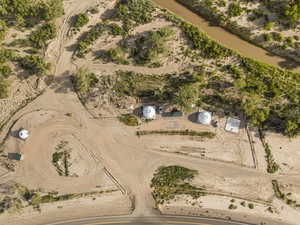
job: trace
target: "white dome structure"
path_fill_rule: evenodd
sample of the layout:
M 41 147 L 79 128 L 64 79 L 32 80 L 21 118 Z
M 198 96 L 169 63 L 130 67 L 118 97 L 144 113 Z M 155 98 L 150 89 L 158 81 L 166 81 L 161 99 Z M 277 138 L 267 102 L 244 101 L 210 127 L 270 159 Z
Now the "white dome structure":
M 155 119 L 156 115 L 156 112 L 154 107 L 152 106 L 146 106 L 144 107 L 143 108 L 143 116 L 147 119 Z
M 29 136 L 29 131 L 24 129 L 21 129 L 19 132 L 19 138 L 24 139 L 22 140 L 26 140 Z
M 202 124 L 207 125 L 209 125 L 211 123 L 212 117 L 211 113 L 206 111 L 202 111 L 198 113 L 197 121 Z

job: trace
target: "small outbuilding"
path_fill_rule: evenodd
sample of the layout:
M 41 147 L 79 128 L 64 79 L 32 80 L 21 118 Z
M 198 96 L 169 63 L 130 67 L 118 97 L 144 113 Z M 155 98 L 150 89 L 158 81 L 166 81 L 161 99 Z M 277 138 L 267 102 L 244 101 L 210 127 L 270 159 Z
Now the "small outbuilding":
M 15 160 L 20 161 L 24 159 L 24 155 L 19 153 L 8 153 L 8 158 L 12 160 Z
M 29 136 L 29 131 L 24 129 L 21 129 L 18 134 L 19 136 L 19 138 L 23 139 L 21 140 L 26 140 Z
M 197 117 L 197 122 L 205 125 L 209 125 L 210 124 L 212 119 L 212 115 L 211 112 L 205 111 L 199 111 Z
M 142 110 L 143 114 L 143 117 L 147 119 L 155 119 L 156 115 L 156 112 L 155 107 L 151 106 L 144 106 Z
M 230 117 L 229 117 L 226 122 L 225 130 L 230 132 L 237 133 L 239 132 L 239 130 L 241 122 L 240 120 Z

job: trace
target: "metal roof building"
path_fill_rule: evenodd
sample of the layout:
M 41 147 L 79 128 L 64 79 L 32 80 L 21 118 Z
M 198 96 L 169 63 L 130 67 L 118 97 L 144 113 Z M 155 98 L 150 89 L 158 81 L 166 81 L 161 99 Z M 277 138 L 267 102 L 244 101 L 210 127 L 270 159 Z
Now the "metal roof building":
M 237 119 L 230 117 L 229 117 L 226 122 L 225 130 L 230 132 L 237 133 L 239 132 L 240 125 L 241 121 Z

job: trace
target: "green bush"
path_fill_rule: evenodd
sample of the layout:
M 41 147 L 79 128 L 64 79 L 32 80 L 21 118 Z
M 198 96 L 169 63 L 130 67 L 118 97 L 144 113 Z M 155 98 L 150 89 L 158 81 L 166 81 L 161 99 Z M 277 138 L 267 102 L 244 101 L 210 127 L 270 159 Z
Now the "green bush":
M 240 16 L 243 11 L 244 10 L 240 7 L 239 3 L 231 3 L 228 8 L 228 12 L 227 12 L 229 17 L 233 17 Z
M 103 23 L 98 23 L 86 34 L 78 44 L 76 51 L 77 58 L 78 57 L 84 57 L 85 54 L 89 52 L 89 46 L 93 44 L 100 36 L 102 36 L 107 29 L 107 26 Z
M 41 48 L 45 48 L 48 40 L 50 40 L 56 37 L 56 28 L 54 24 L 52 23 L 48 23 L 44 25 L 37 30 L 32 32 L 29 37 L 29 39 L 33 47 L 40 49 Z
M 7 80 L 2 77 L 0 77 L 0 99 L 7 98 L 9 94 L 10 83 L 7 81 L 9 80 Z
M 249 203 L 248 206 L 250 209 L 254 209 L 254 204 L 253 203 Z
M 205 132 L 199 132 L 191 130 L 142 130 L 136 132 L 137 136 L 148 135 L 156 134 L 167 135 L 177 135 L 190 136 L 194 136 L 203 137 L 211 139 L 215 137 L 216 135 L 216 134 L 212 132 L 208 132 L 204 131 Z
M 109 23 L 110 33 L 115 36 L 122 35 L 124 34 L 124 32 L 122 28 L 117 24 L 115 23 L 111 23 L 110 25 Z
M 8 27 L 7 27 L 5 22 L 4 21 L 0 19 L 0 41 L 4 40 L 6 31 L 8 30 Z
M 28 55 L 30 56 L 27 56 L 19 58 L 19 62 L 21 67 L 28 72 L 29 72 L 30 75 L 36 75 L 40 76 L 47 75 L 48 72 L 50 68 L 50 64 L 45 62 L 41 57 L 33 55 Z
M 88 18 L 87 13 L 81 13 L 75 16 L 75 18 L 74 27 L 78 30 L 82 27 L 86 25 L 89 21 L 89 16 Z
M 86 68 L 82 67 L 75 73 L 74 78 L 74 84 L 75 90 L 79 92 L 80 94 L 85 95 L 88 93 L 89 89 L 95 87 L 95 86 L 98 82 L 98 79 L 95 74 L 91 72 Z
M 151 31 L 145 36 L 143 36 L 139 38 L 135 41 L 136 47 L 133 51 L 132 53 L 135 59 L 137 64 L 139 64 L 144 65 L 153 63 L 153 61 L 156 61 L 159 56 L 168 52 L 167 41 L 169 40 L 173 33 L 172 29 L 169 27 L 165 27 L 163 28 L 162 28 L 157 31 Z
M 105 55 L 106 60 L 109 62 L 113 62 L 117 64 L 121 64 L 128 65 L 129 63 L 129 61 L 125 58 L 125 54 L 122 48 L 120 47 L 115 47 L 117 48 L 112 48 L 107 51 Z
M 274 41 L 281 42 L 283 41 L 283 38 L 282 34 L 277 32 L 274 32 L 272 33 Z
M 272 22 L 268 21 L 266 23 L 265 21 L 264 28 L 264 29 L 269 31 L 270 30 L 274 27 L 274 24 Z
M 145 0 L 127 0 L 125 1 L 119 1 L 119 2 L 116 8 L 116 12 L 117 18 L 125 23 L 129 20 L 133 21 L 136 24 L 145 24 L 151 22 L 153 19 L 153 15 L 152 15 L 155 9 L 153 5 L 149 1 Z
M 1 0 L 0 18 L 5 18 L 6 22 L 13 25 L 24 26 L 33 26 L 42 22 L 43 21 L 49 21 L 59 17 L 63 15 L 64 10 L 63 9 L 63 4 L 62 0 L 46 0 L 42 1 L 28 0 Z
M 8 78 L 12 73 L 12 71 L 10 67 L 6 65 L 1 65 L 0 63 L 0 77 L 2 76 L 6 78 Z
M 198 173 L 196 170 L 192 170 L 184 167 L 173 165 L 175 166 L 163 166 L 158 168 L 153 177 L 151 181 L 151 188 L 153 189 L 152 194 L 157 204 L 162 204 L 164 201 L 172 199 L 177 195 L 184 194 L 190 195 L 194 198 L 197 198 L 201 196 L 205 195 L 204 188 L 199 188 L 194 186 L 189 183 Z
M 119 119 L 121 122 L 129 126 L 138 126 L 139 124 L 137 117 L 132 114 L 125 114 L 121 116 L 120 115 Z

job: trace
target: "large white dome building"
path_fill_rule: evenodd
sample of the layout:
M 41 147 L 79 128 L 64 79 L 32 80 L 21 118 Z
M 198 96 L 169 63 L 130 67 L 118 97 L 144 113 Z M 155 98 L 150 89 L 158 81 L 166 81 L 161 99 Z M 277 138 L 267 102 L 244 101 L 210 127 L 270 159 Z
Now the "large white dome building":
M 197 121 L 202 124 L 207 125 L 209 125 L 211 123 L 212 117 L 211 113 L 206 111 L 202 111 L 198 113 Z
M 147 119 L 155 119 L 156 115 L 156 111 L 154 107 L 152 106 L 144 106 L 143 109 L 143 117 Z

